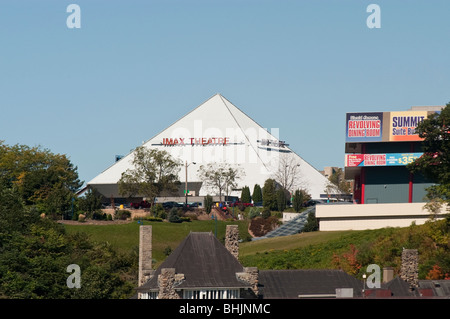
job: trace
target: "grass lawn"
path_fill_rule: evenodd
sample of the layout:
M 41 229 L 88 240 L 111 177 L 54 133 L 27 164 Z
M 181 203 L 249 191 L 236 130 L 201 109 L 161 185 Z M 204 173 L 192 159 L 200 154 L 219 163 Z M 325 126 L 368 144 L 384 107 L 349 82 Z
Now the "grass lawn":
M 179 223 L 157 222 L 144 221 L 144 225 L 153 225 L 153 250 L 154 268 L 158 267 L 166 258 L 164 252 L 169 246 L 173 251 L 190 232 L 210 232 L 215 233 L 217 228 L 217 237 L 223 244 L 226 229 L 226 225 L 235 224 L 239 225 L 240 238 L 244 239 L 249 236 L 247 231 L 248 225 L 248 221 L 217 221 L 217 227 L 215 221 L 209 220 L 204 221 L 196 220 L 195 221 Z M 244 262 L 245 260 L 254 261 L 255 256 L 258 259 L 264 256 L 260 253 L 267 253 L 279 251 L 293 250 L 313 245 L 320 244 L 336 240 L 343 236 L 356 232 L 348 231 L 340 232 L 312 232 L 240 243 L 240 257 Z M 125 253 L 138 249 L 139 241 L 139 225 L 136 220 L 126 224 L 96 225 L 87 225 L 82 223 L 75 225 L 65 225 L 66 231 L 71 232 L 81 231 L 88 234 L 92 240 L 99 242 L 108 242 L 120 252 Z
M 258 253 L 262 253 L 277 250 L 288 250 L 302 248 L 311 245 L 319 244 L 338 239 L 343 236 L 355 232 L 353 231 L 338 231 L 320 232 L 307 232 L 294 235 L 270 238 L 248 242 L 241 243 L 239 252 L 241 257 L 244 257 Z
M 191 232 L 210 232 L 215 233 L 216 229 L 215 221 L 209 220 L 207 221 L 195 221 L 179 223 L 157 222 L 151 222 L 145 221 L 143 225 L 152 225 L 153 241 L 153 256 L 155 269 L 165 258 L 164 251 L 169 246 L 173 251 L 185 237 Z M 81 223 L 76 225 L 65 225 L 67 232 L 75 232 L 79 231 L 87 233 L 92 240 L 99 242 L 108 242 L 120 252 L 125 253 L 138 248 L 139 242 L 139 225 L 136 220 L 126 224 L 96 225 L 85 225 Z M 217 221 L 217 238 L 223 242 L 227 225 L 238 224 L 241 238 L 245 238 L 248 234 L 247 230 L 248 222 L 244 221 Z

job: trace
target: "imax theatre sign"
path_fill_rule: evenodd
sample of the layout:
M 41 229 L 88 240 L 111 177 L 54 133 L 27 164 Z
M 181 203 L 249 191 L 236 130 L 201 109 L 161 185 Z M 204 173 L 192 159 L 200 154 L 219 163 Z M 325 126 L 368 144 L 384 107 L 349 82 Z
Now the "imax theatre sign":
M 176 145 L 180 146 L 187 145 L 225 145 L 229 144 L 230 138 L 228 137 L 214 137 L 204 138 L 206 137 L 198 138 L 184 138 L 180 137 L 178 138 L 163 138 L 162 141 L 161 145 L 173 146 Z

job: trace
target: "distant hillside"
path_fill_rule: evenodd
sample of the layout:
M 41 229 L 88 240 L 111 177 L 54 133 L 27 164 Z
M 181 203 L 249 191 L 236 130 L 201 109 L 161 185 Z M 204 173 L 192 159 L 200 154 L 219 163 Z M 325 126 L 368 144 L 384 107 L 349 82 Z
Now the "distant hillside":
M 382 268 L 388 266 L 393 267 L 396 273 L 399 274 L 402 249 L 418 249 L 419 255 L 419 279 L 442 279 L 450 277 L 450 216 L 445 219 L 434 222 L 428 222 L 424 225 L 414 225 L 404 228 L 387 228 L 375 230 L 340 232 L 322 232 L 306 233 L 290 236 L 260 240 L 241 244 L 240 261 L 245 266 L 255 266 L 261 269 L 292 269 L 319 268 L 342 269 L 348 273 L 360 278 L 369 264 L 377 264 Z

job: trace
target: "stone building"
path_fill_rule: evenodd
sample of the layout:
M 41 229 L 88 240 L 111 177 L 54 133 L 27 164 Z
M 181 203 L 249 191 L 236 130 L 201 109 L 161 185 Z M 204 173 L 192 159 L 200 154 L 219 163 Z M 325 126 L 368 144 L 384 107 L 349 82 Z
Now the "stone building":
M 361 295 L 361 282 L 340 270 L 278 270 L 260 271 L 255 267 L 243 267 L 238 260 L 238 243 L 239 237 L 237 225 L 228 225 L 226 231 L 225 246 L 212 233 L 200 232 L 191 232 L 156 270 L 150 270 L 148 262 L 151 258 L 151 247 L 145 249 L 141 246 L 151 246 L 151 226 L 141 226 L 141 231 L 147 232 L 141 235 L 140 252 L 140 285 L 137 289 L 139 299 L 231 299 L 296 298 L 300 296 L 339 296 L 340 291 L 350 291 L 352 297 Z
M 212 233 L 202 232 L 191 232 L 157 269 L 148 276 L 146 282 L 137 288 L 138 299 L 222 299 L 255 298 L 256 294 L 252 289 L 257 287 L 257 268 L 245 268 L 239 263 L 236 253 L 237 238 L 236 232 L 238 228 L 230 227 L 227 230 L 227 236 L 236 241 L 236 243 L 227 243 L 234 253 L 228 251 Z M 152 245 L 149 241 L 144 245 Z

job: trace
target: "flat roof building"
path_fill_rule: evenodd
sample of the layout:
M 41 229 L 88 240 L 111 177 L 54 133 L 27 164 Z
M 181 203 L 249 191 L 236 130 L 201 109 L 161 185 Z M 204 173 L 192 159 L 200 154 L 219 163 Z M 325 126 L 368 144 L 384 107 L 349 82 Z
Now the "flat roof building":
M 423 154 L 421 139 L 415 131 L 418 124 L 431 114 L 440 111 L 444 106 L 437 107 L 413 107 L 410 111 L 394 112 L 380 112 L 346 113 L 345 163 L 345 178 L 354 180 L 354 199 L 358 204 L 377 203 L 404 203 L 423 202 L 426 193 L 425 189 L 433 184 L 420 174 L 411 174 L 405 166 Z
M 416 132 L 417 125 L 433 113 L 441 111 L 445 106 L 427 106 L 423 107 L 412 107 L 409 111 L 393 112 L 370 112 L 346 113 L 345 160 L 345 179 L 353 180 L 353 202 L 360 205 L 316 205 L 316 217 L 319 222 L 319 230 L 324 231 L 376 229 L 386 227 L 407 227 L 413 223 L 420 225 L 430 219 L 430 213 L 425 207 L 426 188 L 434 184 L 421 174 L 413 174 L 405 167 L 423 154 L 422 140 Z M 445 207 L 434 218 L 439 219 L 444 217 Z

